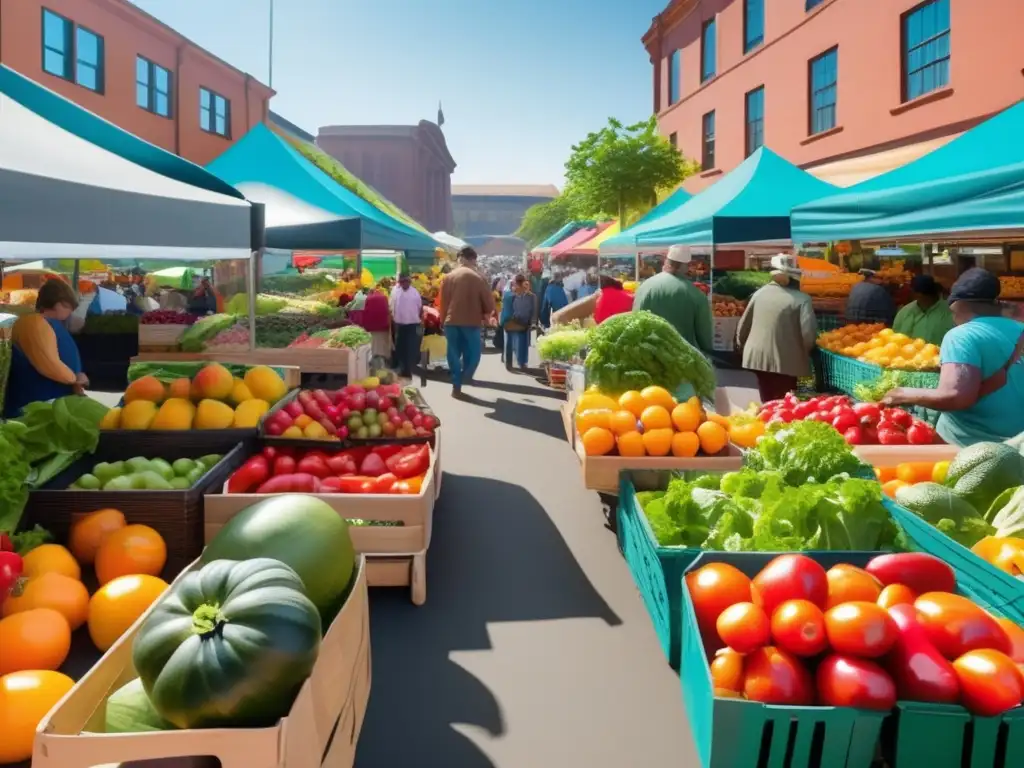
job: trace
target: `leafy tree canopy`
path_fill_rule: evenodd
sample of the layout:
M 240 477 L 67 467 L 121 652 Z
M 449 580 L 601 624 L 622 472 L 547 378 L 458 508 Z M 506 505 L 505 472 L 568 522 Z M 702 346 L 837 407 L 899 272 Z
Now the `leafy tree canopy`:
M 527 242 L 528 246 L 532 248 L 549 237 L 570 221 L 576 218 L 576 206 L 571 194 L 564 192 L 557 197 L 547 202 L 534 205 L 527 210 L 516 234 Z

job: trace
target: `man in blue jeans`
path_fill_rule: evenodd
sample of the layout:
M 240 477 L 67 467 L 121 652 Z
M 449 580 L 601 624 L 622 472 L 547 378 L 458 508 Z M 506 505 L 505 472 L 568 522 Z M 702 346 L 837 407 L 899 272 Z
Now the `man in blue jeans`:
M 440 310 L 447 346 L 447 358 L 453 387 L 452 393 L 456 398 L 461 396 L 463 383 L 470 383 L 479 364 L 482 351 L 482 327 L 495 311 L 494 299 L 488 282 L 477 269 L 477 254 L 471 246 L 465 246 L 458 253 L 459 266 L 444 277 L 440 291 Z

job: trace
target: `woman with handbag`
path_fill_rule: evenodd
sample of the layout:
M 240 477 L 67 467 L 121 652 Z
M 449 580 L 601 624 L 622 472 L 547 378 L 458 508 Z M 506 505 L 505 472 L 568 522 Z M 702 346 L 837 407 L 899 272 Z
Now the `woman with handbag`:
M 527 368 L 530 337 L 530 330 L 535 322 L 537 307 L 536 295 L 532 292 L 530 284 L 526 277 L 520 274 L 513 279 L 511 286 L 511 295 L 506 290 L 506 299 L 503 299 L 502 314 L 502 325 L 506 335 L 505 356 L 506 368 L 511 369 L 513 354 L 521 371 Z

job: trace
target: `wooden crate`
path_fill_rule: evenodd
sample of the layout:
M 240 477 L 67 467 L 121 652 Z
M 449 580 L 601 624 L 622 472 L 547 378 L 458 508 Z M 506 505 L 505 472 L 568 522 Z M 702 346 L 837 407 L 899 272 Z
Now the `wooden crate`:
M 231 351 L 192 353 L 142 353 L 130 359 L 132 363 L 161 361 L 168 362 L 219 362 L 252 365 L 267 365 L 273 367 L 297 367 L 301 374 L 319 373 L 347 375 L 352 382 L 369 376 L 369 344 L 355 349 L 317 349 L 295 348 L 274 349 L 258 348 L 254 350 L 242 349 Z
M 402 526 L 349 526 L 355 551 L 368 556 L 368 586 L 410 586 L 412 603 L 422 605 L 426 599 L 426 552 L 430 544 L 434 507 L 438 495 L 437 482 L 440 472 L 439 455 L 435 447 L 431 452 L 431 462 L 419 493 L 414 495 L 358 494 L 309 494 L 326 502 L 344 518 L 381 522 L 401 522 Z M 207 544 L 231 518 L 243 509 L 268 498 L 269 494 L 228 494 L 225 487 L 223 494 L 205 496 L 204 536 Z
M 180 342 L 180 338 L 190 326 L 174 324 L 144 324 L 140 323 L 138 327 L 138 341 L 140 349 L 151 346 L 176 348 Z
M 299 692 L 287 717 L 270 728 L 202 729 L 126 734 L 103 733 L 105 705 L 108 696 L 136 676 L 132 663 L 132 641 L 147 613 L 137 621 L 40 723 L 36 731 L 32 768 L 83 768 L 125 766 L 143 761 L 162 760 L 160 768 L 195 768 L 216 757 L 221 768 L 350 768 L 354 765 L 356 745 L 368 703 L 371 678 L 366 560 L 360 557 L 351 594 L 324 637 L 313 671 Z

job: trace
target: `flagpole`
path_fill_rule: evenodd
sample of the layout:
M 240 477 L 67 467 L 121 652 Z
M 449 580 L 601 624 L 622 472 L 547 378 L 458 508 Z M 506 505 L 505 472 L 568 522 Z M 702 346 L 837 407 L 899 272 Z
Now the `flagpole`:
M 273 53 L 274 31 L 274 0 L 269 0 L 269 36 L 268 59 L 268 87 L 273 88 Z

